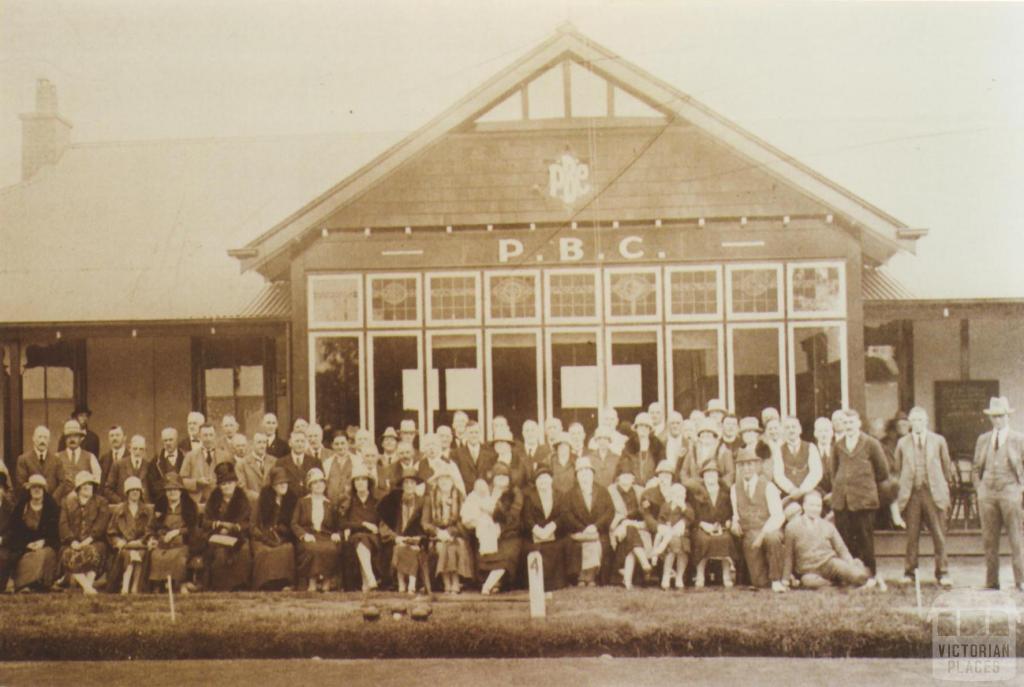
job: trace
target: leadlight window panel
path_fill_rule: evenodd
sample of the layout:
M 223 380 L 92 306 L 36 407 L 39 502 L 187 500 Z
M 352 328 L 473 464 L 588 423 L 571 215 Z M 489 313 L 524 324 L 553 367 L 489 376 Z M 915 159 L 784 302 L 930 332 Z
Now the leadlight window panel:
M 614 272 L 609 274 L 609 297 L 610 315 L 614 317 L 658 316 L 657 294 L 657 274 L 653 272 Z
M 537 281 L 536 275 L 503 274 L 501 275 L 489 275 L 489 317 L 493 319 L 523 319 L 532 320 L 537 317 L 537 301 L 536 297 Z
M 371 277 L 371 304 L 372 318 L 374 322 L 419 322 L 418 299 L 418 280 L 413 276 L 397 276 L 395 277 Z
M 718 297 L 718 278 L 717 271 L 713 269 L 706 270 L 682 270 L 670 272 L 669 276 L 670 284 L 670 311 L 672 315 L 715 315 L 719 312 Z
M 744 268 L 736 269 L 731 272 L 730 284 L 731 294 L 731 311 L 735 314 L 747 314 L 756 315 L 776 313 L 780 310 L 779 306 L 778 269 L 774 267 L 764 268 Z
M 477 281 L 474 275 L 436 275 L 429 278 L 430 306 L 430 316 L 433 321 L 464 321 L 477 319 Z
M 549 287 L 550 313 L 552 317 L 562 319 L 585 318 L 593 318 L 597 316 L 597 281 L 595 273 L 587 272 L 573 272 L 571 273 L 551 273 L 549 277 Z
M 842 314 L 845 309 L 845 297 L 842 271 L 839 265 L 814 264 L 816 265 L 790 265 L 790 274 L 792 297 L 791 306 L 793 314 Z
M 358 274 L 344 276 L 314 276 L 310 278 L 311 309 L 310 320 L 312 325 L 325 324 L 352 324 L 357 325 L 361 324 L 361 309 L 362 305 L 361 278 Z

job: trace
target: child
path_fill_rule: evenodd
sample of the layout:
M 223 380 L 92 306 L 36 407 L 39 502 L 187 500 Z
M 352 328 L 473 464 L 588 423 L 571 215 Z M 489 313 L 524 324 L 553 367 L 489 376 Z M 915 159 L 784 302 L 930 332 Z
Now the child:
M 494 505 L 487 482 L 481 478 L 474 483 L 474 488 L 462 506 L 460 514 L 464 525 L 470 529 L 475 529 L 481 555 L 491 554 L 497 552 L 497 541 L 500 529 L 492 517 Z
M 694 516 L 692 510 L 686 506 L 686 489 L 681 483 L 675 483 L 670 489 L 670 498 L 660 507 L 658 517 L 658 529 L 653 546 L 655 559 L 667 552 L 665 556 L 661 586 L 663 590 L 669 590 L 674 571 L 676 589 L 682 589 L 684 580 L 683 575 L 688 563 L 690 548 L 690 541 L 687 529 Z

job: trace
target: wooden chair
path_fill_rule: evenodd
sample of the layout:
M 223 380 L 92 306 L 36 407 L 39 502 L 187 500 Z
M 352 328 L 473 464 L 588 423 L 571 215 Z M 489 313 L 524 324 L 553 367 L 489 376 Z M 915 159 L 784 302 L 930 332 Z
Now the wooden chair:
M 956 521 L 961 521 L 964 529 L 969 529 L 973 526 L 980 526 L 980 515 L 978 510 L 977 495 L 972 473 L 972 459 L 958 458 L 953 461 L 953 483 L 951 487 L 951 504 L 948 523 L 951 529 Z

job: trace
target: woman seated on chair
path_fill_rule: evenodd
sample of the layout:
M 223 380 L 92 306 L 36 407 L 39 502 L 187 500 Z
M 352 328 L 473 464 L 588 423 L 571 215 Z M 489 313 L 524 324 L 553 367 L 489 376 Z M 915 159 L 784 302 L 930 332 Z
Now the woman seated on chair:
M 631 466 L 627 463 L 620 463 L 620 471 L 615 482 L 608 489 L 615 512 L 610 528 L 611 546 L 614 552 L 614 569 L 621 574 L 622 582 L 626 589 L 632 589 L 635 570 L 637 564 L 641 565 L 646 581 L 653 581 L 654 571 L 650 561 L 653 541 L 650 533 L 643 518 L 641 488 L 634 484 L 635 477 Z
M 408 466 L 403 469 L 399 484 L 381 501 L 378 511 L 381 517 L 380 532 L 382 540 L 393 542 L 390 566 L 395 575 L 399 593 L 415 594 L 419 573 L 422 568 L 427 574 L 421 577 L 426 578 L 429 574 L 425 556 L 425 535 L 422 525 L 424 497 L 417 494 L 417 488 L 422 482 L 416 466 Z M 430 579 L 422 579 L 428 592 L 430 588 Z
M 231 591 L 249 588 L 252 562 L 249 541 L 252 514 L 249 501 L 243 490 L 238 488 L 238 477 L 233 464 L 226 462 L 217 465 L 214 470 L 217 486 L 206 503 L 203 521 L 203 531 L 206 541 L 204 556 L 205 588 L 217 591 Z
M 192 584 L 186 582 L 188 560 L 192 549 L 199 550 L 201 540 L 198 535 L 199 508 L 185 489 L 183 482 L 177 473 L 170 472 L 165 474 L 163 485 L 163 493 L 154 504 L 154 516 L 151 527 L 150 554 L 148 582 L 162 588 L 170 580 L 171 585 L 177 585 L 185 594 L 194 588 Z
M 488 571 L 488 576 L 481 588 L 481 593 L 486 595 L 498 591 L 502 578 L 506 578 L 510 587 L 515 581 L 515 576 L 519 566 L 522 545 L 521 534 L 521 517 L 523 506 L 522 492 L 511 483 L 512 470 L 508 464 L 499 460 L 493 465 L 488 505 L 491 509 L 490 518 L 498 529 L 498 534 L 493 551 L 485 552 L 482 540 L 479 558 L 479 566 L 482 571 Z
M 298 561 L 297 571 L 300 587 L 304 584 L 308 592 L 328 591 L 338 573 L 339 559 L 342 543 L 341 525 L 337 507 L 326 497 L 326 479 L 320 468 L 313 468 L 307 473 L 306 481 L 309 492 L 296 504 L 291 520 L 291 530 L 298 543 Z
M 125 500 L 113 506 L 107 530 L 107 538 L 115 553 L 108 576 L 107 592 L 138 593 L 148 557 L 148 551 L 151 541 L 150 530 L 154 514 L 153 506 L 142 502 L 143 488 L 142 481 L 133 475 L 124 481 L 123 490 Z
M 692 489 L 696 526 L 693 531 L 692 544 L 692 559 L 696 565 L 695 587 L 703 587 L 705 583 L 705 571 L 707 559 L 724 560 L 723 569 L 723 585 L 731 588 L 737 557 L 736 542 L 730 533 L 732 507 L 729 489 L 720 483 L 718 467 L 713 463 L 704 464 L 701 474 L 702 484 Z
M 80 471 L 75 478 L 75 492 L 64 500 L 59 523 L 62 544 L 61 563 L 63 568 L 87 595 L 97 594 L 94 585 L 98 572 L 105 569 L 106 543 L 106 532 L 109 519 L 109 511 L 106 501 L 94 493 L 99 488 L 99 482 L 91 471 Z
M 525 492 L 523 512 L 523 529 L 527 552 L 537 551 L 542 555 L 544 586 L 545 591 L 551 591 L 563 588 L 566 583 L 566 550 L 568 543 L 564 530 L 566 498 L 554 490 L 552 473 L 546 464 L 540 464 L 534 474 L 534 486 Z
M 295 583 L 296 568 L 294 543 L 295 539 L 291 528 L 292 520 L 298 499 L 296 495 L 289 487 L 288 473 L 284 468 L 276 467 L 270 470 L 269 483 L 260 490 L 253 516 L 252 530 L 253 572 L 252 586 L 254 590 L 291 588 Z
M 58 562 L 57 551 L 60 545 L 59 527 L 60 507 L 47 492 L 46 478 L 39 474 L 32 474 L 26 482 L 27 491 L 15 505 L 10 533 L 12 553 L 17 562 L 14 566 L 14 585 L 16 591 L 49 591 L 56 578 Z
M 436 562 L 436 574 L 442 578 L 446 594 L 458 594 L 461 590 L 461 578 L 470 579 L 474 577 L 473 557 L 470 550 L 466 531 L 461 522 L 460 515 L 465 496 L 456 485 L 462 483 L 461 475 L 453 464 L 436 468 L 431 478 L 424 505 L 422 521 L 424 533 L 431 539 Z
M 370 472 L 361 464 L 354 468 L 351 479 L 353 490 L 345 511 L 341 518 L 341 527 L 348 533 L 346 547 L 357 558 L 363 592 L 378 589 L 378 582 L 374 567 L 374 562 L 380 549 L 380 518 L 378 512 L 378 502 L 373 493 L 375 484 Z

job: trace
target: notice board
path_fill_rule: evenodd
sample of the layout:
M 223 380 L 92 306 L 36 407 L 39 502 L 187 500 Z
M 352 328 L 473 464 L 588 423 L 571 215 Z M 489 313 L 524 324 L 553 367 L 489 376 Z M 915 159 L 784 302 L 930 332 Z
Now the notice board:
M 962 381 L 935 381 L 935 430 L 946 438 L 952 457 L 972 456 L 978 436 L 991 429 L 991 423 L 983 412 L 988 406 L 990 398 L 999 395 L 999 380 L 964 380 Z

